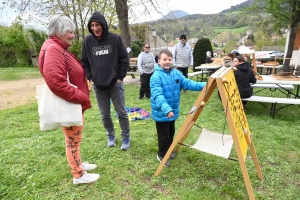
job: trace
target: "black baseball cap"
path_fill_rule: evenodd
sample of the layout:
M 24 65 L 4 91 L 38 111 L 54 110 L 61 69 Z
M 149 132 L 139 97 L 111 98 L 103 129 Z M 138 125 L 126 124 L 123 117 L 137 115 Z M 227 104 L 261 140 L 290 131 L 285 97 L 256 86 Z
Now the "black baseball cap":
M 180 39 L 187 39 L 185 34 L 181 34 L 183 35 L 180 35 Z

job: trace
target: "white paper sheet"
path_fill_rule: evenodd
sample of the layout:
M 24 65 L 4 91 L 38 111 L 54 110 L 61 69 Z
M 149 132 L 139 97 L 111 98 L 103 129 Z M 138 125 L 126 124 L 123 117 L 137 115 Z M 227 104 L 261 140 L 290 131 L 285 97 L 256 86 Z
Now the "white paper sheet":
M 226 158 L 226 160 L 229 156 L 232 148 L 233 143 L 232 136 L 230 135 L 222 134 L 213 132 L 203 128 L 200 137 L 199 137 L 197 142 L 192 146 L 192 148 L 214 155 Z

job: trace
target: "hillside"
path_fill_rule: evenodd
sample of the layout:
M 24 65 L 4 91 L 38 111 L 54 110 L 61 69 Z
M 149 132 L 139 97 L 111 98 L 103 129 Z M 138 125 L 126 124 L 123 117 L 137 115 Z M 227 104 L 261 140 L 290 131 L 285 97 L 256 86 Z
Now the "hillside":
M 153 29 L 156 30 L 159 35 L 163 35 L 167 41 L 171 41 L 183 33 L 185 33 L 191 38 L 212 37 L 216 36 L 216 32 L 213 27 L 218 27 L 218 29 L 231 29 L 246 27 L 252 28 L 253 27 L 257 27 L 258 18 L 254 16 L 251 17 L 251 19 L 245 17 L 240 14 L 238 10 L 243 8 L 248 7 L 252 4 L 254 0 L 248 0 L 244 2 L 236 5 L 230 9 L 223 10 L 223 11 L 217 14 L 194 14 L 190 15 L 187 13 L 181 10 L 172 11 L 165 16 L 169 19 L 164 18 L 160 20 L 150 22 L 146 23 Z M 245 30 L 242 34 L 247 34 Z M 243 28 L 246 30 L 247 28 Z
M 240 35 L 235 37 L 241 37 L 247 33 L 247 30 L 252 30 L 254 31 L 261 28 L 261 20 L 256 16 L 245 16 L 239 11 L 243 8 L 248 7 L 252 4 L 254 0 L 248 0 L 229 9 L 224 10 L 217 14 L 195 14 L 189 15 L 183 11 L 179 10 L 170 13 L 166 16 L 170 16 L 169 19 L 163 19 L 146 23 L 148 26 L 157 31 L 158 34 L 162 36 L 168 41 L 173 41 L 183 33 L 187 34 L 189 38 L 199 38 L 203 37 L 214 38 L 219 34 L 225 31 L 229 34 L 230 29 L 236 29 L 236 31 Z M 184 13 L 182 17 L 179 17 L 181 13 Z M 267 30 L 268 34 L 271 30 Z

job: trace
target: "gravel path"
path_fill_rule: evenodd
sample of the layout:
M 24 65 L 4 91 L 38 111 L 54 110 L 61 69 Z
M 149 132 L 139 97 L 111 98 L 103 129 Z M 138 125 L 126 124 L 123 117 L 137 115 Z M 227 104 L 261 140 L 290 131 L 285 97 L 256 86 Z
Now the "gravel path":
M 38 78 L 36 79 L 27 79 L 15 81 L 0 81 L 0 110 L 2 110 L 26 104 L 26 103 L 36 101 L 36 86 L 44 83 L 44 79 L 42 78 Z M 126 76 L 124 79 L 124 84 L 128 84 L 139 85 L 140 81 L 139 77 L 134 78 L 134 79 L 130 76 Z
M 0 97 L 1 95 L 0 102 L 0 110 L 3 110 L 9 108 L 14 108 L 14 107 L 26 104 L 26 103 L 36 101 L 35 96 L 35 91 L 36 85 L 38 85 L 44 83 L 44 80 L 41 78 L 37 79 L 30 79 L 15 81 L 0 81 Z

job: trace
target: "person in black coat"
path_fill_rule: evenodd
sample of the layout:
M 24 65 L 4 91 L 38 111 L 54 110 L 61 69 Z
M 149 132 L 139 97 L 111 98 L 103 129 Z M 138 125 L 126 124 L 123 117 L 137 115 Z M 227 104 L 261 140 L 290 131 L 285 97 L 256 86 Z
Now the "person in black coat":
M 234 71 L 234 73 L 236 81 L 239 91 L 241 98 L 248 98 L 252 96 L 253 92 L 253 90 L 250 83 L 255 84 L 257 80 L 251 67 L 248 66 L 248 63 L 247 63 L 242 55 L 239 55 L 233 59 L 233 65 L 238 69 Z M 247 101 L 242 101 L 244 108 L 245 110 Z

